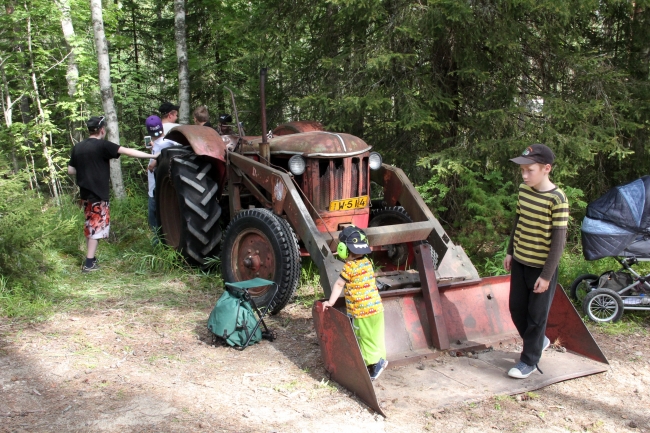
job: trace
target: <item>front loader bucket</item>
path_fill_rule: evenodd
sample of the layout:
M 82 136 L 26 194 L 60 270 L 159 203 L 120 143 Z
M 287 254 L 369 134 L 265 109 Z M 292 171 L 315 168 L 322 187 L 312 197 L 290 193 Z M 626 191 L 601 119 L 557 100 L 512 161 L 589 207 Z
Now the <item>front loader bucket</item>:
M 536 389 L 564 380 L 606 371 L 608 362 L 561 287 L 557 286 L 549 317 L 546 334 L 553 344 L 564 347 L 567 351 L 547 350 L 539 365 L 544 374 L 537 372 L 524 381 L 508 378 L 507 372 L 519 359 L 521 341 L 510 318 L 508 303 L 510 276 L 486 278 L 474 281 L 437 286 L 428 245 L 421 245 L 416 252 L 421 286 L 380 292 L 384 306 L 387 352 L 389 367 L 375 383 L 371 381 L 345 310 L 344 299 L 340 298 L 334 307 L 322 312 L 322 302 L 316 302 L 312 312 L 325 366 L 332 379 L 353 392 L 370 407 L 383 415 L 385 407 L 398 400 L 411 402 L 429 409 L 462 401 L 480 400 L 493 395 L 519 393 Z M 380 280 L 391 279 L 378 274 Z

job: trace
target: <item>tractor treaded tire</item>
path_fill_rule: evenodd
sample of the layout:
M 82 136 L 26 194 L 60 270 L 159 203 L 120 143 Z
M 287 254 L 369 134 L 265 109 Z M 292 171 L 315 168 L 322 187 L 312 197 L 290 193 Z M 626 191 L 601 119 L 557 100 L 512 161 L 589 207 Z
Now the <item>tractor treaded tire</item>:
M 254 274 L 246 275 L 243 268 L 233 269 L 233 254 L 239 247 L 234 244 L 240 234 L 254 230 L 263 234 L 273 251 L 275 262 L 275 268 L 271 277 L 267 275 L 260 275 L 260 278 L 270 279 L 278 284 L 278 293 L 270 306 L 272 292 L 270 288 L 259 295 L 253 297 L 258 307 L 269 305 L 269 310 L 271 314 L 275 314 L 282 310 L 292 298 L 298 286 L 301 274 L 300 254 L 297 239 L 295 234 L 287 221 L 277 216 L 269 210 L 261 208 L 254 208 L 241 211 L 234 217 L 224 232 L 221 253 L 221 264 L 224 281 L 235 282 L 252 278 Z
M 584 280 L 586 284 L 589 284 L 589 281 L 597 283 L 599 279 L 599 276 L 594 274 L 582 274 L 575 279 L 572 283 L 569 290 L 570 298 L 575 301 L 582 301 L 584 297 L 579 299 L 578 294 L 579 296 L 578 289 L 579 287 Z
M 379 207 L 379 206 L 371 210 L 371 213 L 369 223 L 369 227 L 373 227 L 372 222 L 374 218 L 382 215 L 391 216 L 395 218 L 402 218 L 404 223 L 408 223 L 413 222 L 411 218 L 404 208 L 401 206 Z M 434 268 L 437 269 L 438 263 L 438 257 L 437 253 L 431 245 L 431 254 L 432 260 L 434 264 Z M 429 244 L 428 240 L 425 240 L 414 242 L 414 246 L 423 243 Z M 383 203 L 383 200 L 374 200 L 373 202 Z
M 599 288 L 589 292 L 584 298 L 582 304 L 584 313 L 593 321 L 599 323 L 612 322 L 616 322 L 621 319 L 624 311 L 624 305 L 622 299 L 618 293 L 613 290 L 605 288 Z
M 382 214 L 391 214 L 398 218 L 403 217 L 405 222 L 403 223 L 412 222 L 411 218 L 402 206 L 393 206 L 389 207 L 379 207 L 371 209 L 370 221 L 376 217 Z
M 177 152 L 171 155 L 167 164 L 161 164 L 169 167 L 169 174 L 178 198 L 178 203 L 180 210 L 180 240 L 178 248 L 187 258 L 194 261 L 200 265 L 204 265 L 206 257 L 214 255 L 217 250 L 222 237 L 222 232 L 219 222 L 221 211 L 217 195 L 219 185 L 209 176 L 213 166 L 209 161 L 196 155 L 190 149 L 185 153 Z
M 380 207 L 371 210 L 370 221 L 369 219 L 368 227 L 374 227 L 386 225 L 382 219 L 391 224 L 400 224 L 413 222 L 412 220 L 403 207 L 399 206 L 392 206 L 390 207 Z M 405 266 L 404 265 L 408 259 L 409 253 L 407 244 L 397 243 L 394 245 L 393 256 L 391 256 L 389 250 L 389 258 L 393 265 L 399 266 L 400 265 Z

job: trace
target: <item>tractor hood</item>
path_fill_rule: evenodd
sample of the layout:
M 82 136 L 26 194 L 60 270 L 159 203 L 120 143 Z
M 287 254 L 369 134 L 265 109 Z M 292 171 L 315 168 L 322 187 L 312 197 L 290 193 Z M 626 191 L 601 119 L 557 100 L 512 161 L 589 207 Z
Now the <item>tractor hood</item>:
M 302 155 L 306 157 L 320 157 L 327 158 L 349 156 L 363 153 L 369 151 L 372 147 L 361 139 L 353 135 L 342 133 L 336 133 L 321 131 L 313 131 L 276 137 L 269 140 L 271 154 Z M 261 138 L 251 141 L 256 148 L 261 141 Z

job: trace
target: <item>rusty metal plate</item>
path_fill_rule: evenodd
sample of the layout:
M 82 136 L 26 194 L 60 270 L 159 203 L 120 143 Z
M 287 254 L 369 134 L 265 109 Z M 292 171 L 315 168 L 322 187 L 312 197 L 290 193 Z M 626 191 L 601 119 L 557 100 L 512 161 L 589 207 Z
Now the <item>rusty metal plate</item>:
M 314 324 L 319 341 L 322 357 L 327 371 L 331 374 L 331 378 L 353 392 L 374 410 L 384 415 L 378 404 L 370 377 L 364 362 L 355 336 L 350 323 L 350 319 L 343 313 L 335 308 L 330 308 L 322 312 L 322 301 L 316 301 L 312 310 Z M 342 305 L 341 298 L 336 305 Z
M 545 375 L 535 374 L 523 382 L 509 378 L 506 371 L 518 361 L 520 348 L 514 344 L 520 341 L 509 314 L 508 304 L 510 276 L 503 276 L 438 287 L 446 331 L 450 341 L 450 350 L 441 352 L 433 348 L 427 303 L 434 302 L 423 297 L 421 290 L 414 288 L 380 292 L 385 309 L 386 347 L 390 367 L 370 390 L 366 379 L 368 375 L 347 317 L 342 312 L 331 309 L 324 313 L 313 310 L 314 320 L 326 369 L 332 373 L 332 378 L 356 394 L 373 409 L 378 410 L 377 399 L 385 401 L 404 398 L 419 400 L 428 408 L 500 394 L 513 394 L 536 389 L 560 381 L 601 372 L 607 370 L 607 360 L 559 285 L 551 307 L 547 335 L 553 342 L 559 341 L 569 352 L 565 353 L 546 351 L 539 365 Z M 448 353 L 462 355 L 471 351 L 479 351 L 490 350 L 478 355 L 478 359 L 448 357 Z M 344 309 L 342 299 L 339 299 L 339 308 Z
M 395 361 L 411 357 L 413 351 L 427 350 L 431 345 L 428 329 L 427 315 L 424 306 L 422 302 L 418 302 L 411 296 L 392 298 L 383 300 L 385 321 L 386 325 L 386 333 L 385 337 L 388 360 Z
M 607 359 L 590 333 L 588 329 L 561 286 L 558 283 L 552 303 L 547 324 L 546 335 L 552 342 L 559 341 L 561 345 L 573 351 L 591 359 L 604 363 L 608 363 Z
M 485 278 L 469 285 L 446 286 L 440 286 L 441 301 L 449 340 L 453 346 L 455 342 L 481 344 L 484 340 L 518 334 L 510 317 L 508 302 L 509 298 L 510 284 L 509 276 Z
M 390 417 L 390 410 L 385 407 L 400 401 L 429 410 L 463 402 L 479 401 L 497 395 L 512 395 L 535 390 L 557 382 L 606 371 L 608 365 L 591 360 L 570 352 L 562 353 L 549 349 L 543 355 L 539 365 L 544 374 L 536 372 L 523 381 L 507 377 L 507 372 L 519 359 L 519 352 L 496 351 L 478 354 L 478 358 L 442 356 L 432 360 L 423 360 L 418 363 L 388 368 L 373 385 L 381 408 Z

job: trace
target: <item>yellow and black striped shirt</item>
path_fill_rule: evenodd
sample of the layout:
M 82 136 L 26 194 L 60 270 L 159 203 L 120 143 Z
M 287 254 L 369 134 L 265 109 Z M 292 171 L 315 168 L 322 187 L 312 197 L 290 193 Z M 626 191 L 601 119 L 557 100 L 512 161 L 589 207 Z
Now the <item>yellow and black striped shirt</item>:
M 520 184 L 517 206 L 518 221 L 515 231 L 513 244 L 514 248 L 514 258 L 520 263 L 534 267 L 543 267 L 550 250 L 552 229 L 567 229 L 569 213 L 569 204 L 566 196 L 563 191 L 556 187 L 552 190 L 544 192 L 537 191 L 524 184 Z

